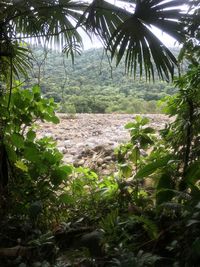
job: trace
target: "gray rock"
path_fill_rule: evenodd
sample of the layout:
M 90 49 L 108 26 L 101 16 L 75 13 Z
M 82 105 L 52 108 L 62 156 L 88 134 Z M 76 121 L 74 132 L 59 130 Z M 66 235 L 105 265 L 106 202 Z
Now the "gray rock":
M 97 161 L 97 165 L 100 166 L 103 164 L 104 160 L 102 158 L 98 158 Z
M 66 139 L 65 137 L 64 145 L 68 145 L 67 146 L 69 145 L 71 141 L 70 140 L 66 140 Z
M 85 162 L 85 161 L 86 160 L 82 159 L 77 162 L 77 166 L 83 166 Z
M 104 159 L 104 161 L 112 161 L 112 156 L 106 156 Z

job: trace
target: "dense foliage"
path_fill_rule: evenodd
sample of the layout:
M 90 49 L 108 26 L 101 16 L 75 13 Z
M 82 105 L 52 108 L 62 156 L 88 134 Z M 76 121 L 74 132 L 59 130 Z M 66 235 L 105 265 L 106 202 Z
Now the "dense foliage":
M 44 96 L 49 97 L 53 97 L 55 101 L 60 103 L 60 111 L 72 113 L 109 113 L 113 112 L 122 113 L 154 113 L 162 111 L 156 105 L 156 101 L 167 95 L 173 94 L 176 90 L 172 84 L 157 79 L 155 82 L 148 83 L 143 79 L 139 79 L 135 80 L 133 76 L 125 74 L 124 60 L 117 68 L 110 61 L 108 56 L 106 56 L 102 49 L 89 50 L 82 53 L 82 55 L 77 55 L 74 60 L 74 65 L 66 56 L 47 49 L 39 49 L 36 47 L 32 53 L 34 55 L 33 66 L 33 70 L 29 77 L 29 86 L 36 83 L 40 85 Z M 173 51 L 177 54 L 178 50 Z

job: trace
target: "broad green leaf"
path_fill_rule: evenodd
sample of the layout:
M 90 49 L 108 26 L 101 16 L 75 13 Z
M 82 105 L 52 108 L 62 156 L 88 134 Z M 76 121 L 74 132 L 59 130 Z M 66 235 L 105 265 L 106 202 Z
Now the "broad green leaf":
M 26 103 L 23 101 L 22 96 L 18 93 L 14 94 L 13 95 L 13 100 L 12 100 L 15 106 L 19 109 L 24 109 L 26 107 Z
M 140 139 L 140 144 L 141 148 L 145 148 L 149 146 L 147 145 L 152 145 L 155 143 L 153 141 L 148 135 L 144 134 L 142 135 L 141 135 L 139 139 Z
M 142 116 L 138 115 L 135 117 L 136 122 L 140 124 L 142 120 Z
M 26 136 L 28 137 L 26 138 L 30 140 L 28 141 L 32 141 L 36 138 L 36 134 L 35 131 L 31 130 L 28 131 Z
M 143 117 L 140 123 L 142 124 L 140 125 L 144 125 L 143 126 L 149 123 L 149 119 L 147 117 Z
M 120 168 L 123 176 L 127 178 L 131 176 L 132 174 L 132 169 L 130 165 L 126 164 L 122 164 L 121 166 L 120 164 Z
M 10 161 L 15 162 L 17 160 L 17 156 L 16 152 L 11 146 L 6 144 L 6 150 Z
M 40 162 L 40 156 L 39 156 L 37 148 L 33 146 L 31 147 L 32 146 L 28 147 L 29 146 L 25 147 L 24 152 L 24 157 L 28 160 L 32 162 Z
M 43 117 L 46 121 L 53 122 L 53 123 L 58 124 L 60 121 L 58 117 L 54 115 L 53 116 L 47 113 L 43 115 Z
M 14 133 L 11 137 L 11 138 L 13 145 L 17 147 L 18 148 L 23 148 L 24 146 L 24 140 L 23 136 L 17 133 Z
M 142 117 L 138 115 L 135 117 L 136 122 L 143 126 L 147 124 L 149 121 L 150 120 L 146 117 Z
M 143 133 L 150 134 L 156 133 L 155 132 L 155 130 L 151 127 L 145 127 L 147 128 L 143 129 Z
M 60 185 L 62 182 L 64 180 L 71 174 L 72 170 L 70 166 L 60 166 L 62 167 L 58 167 L 54 170 L 53 171 L 51 177 L 51 182 L 56 186 Z
M 53 153 L 53 151 L 49 150 L 51 151 L 45 151 L 42 156 L 45 161 L 46 162 L 48 162 L 46 163 L 52 165 L 56 163 L 56 159 Z
M 145 166 L 139 170 L 135 176 L 135 178 L 140 179 L 141 179 L 150 175 L 153 173 L 158 169 L 162 167 L 166 167 L 168 162 L 171 158 L 171 156 L 169 155 L 167 156 L 157 160 L 156 161 Z
M 135 127 L 135 123 L 133 122 L 129 122 L 131 123 L 127 123 L 124 127 L 126 129 L 130 129 Z
M 138 147 L 135 147 L 131 152 L 130 156 L 129 157 L 132 162 L 135 163 L 139 160 L 140 155 L 140 151 Z
M 51 117 L 51 121 L 56 124 L 60 123 L 60 121 L 58 117 L 54 115 L 54 116 Z

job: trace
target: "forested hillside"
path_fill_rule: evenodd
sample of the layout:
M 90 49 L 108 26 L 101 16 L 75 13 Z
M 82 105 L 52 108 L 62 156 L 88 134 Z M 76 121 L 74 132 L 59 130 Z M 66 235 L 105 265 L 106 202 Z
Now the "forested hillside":
M 166 82 L 160 81 L 155 76 L 155 82 L 148 82 L 144 79 L 140 79 L 139 76 L 135 79 L 133 75 L 125 73 L 124 61 L 116 69 L 115 62 L 112 63 L 108 57 L 102 49 L 98 49 L 88 50 L 75 57 L 73 65 L 71 59 L 58 52 L 35 48 L 33 51 L 34 57 L 34 66 L 32 74 L 32 78 L 28 83 L 39 83 L 42 89 L 42 93 L 47 97 L 53 97 L 56 102 L 61 102 L 60 111 L 72 113 L 109 113 L 113 112 L 120 113 L 151 113 L 160 112 L 155 102 L 167 95 L 171 95 L 176 91 L 172 84 Z

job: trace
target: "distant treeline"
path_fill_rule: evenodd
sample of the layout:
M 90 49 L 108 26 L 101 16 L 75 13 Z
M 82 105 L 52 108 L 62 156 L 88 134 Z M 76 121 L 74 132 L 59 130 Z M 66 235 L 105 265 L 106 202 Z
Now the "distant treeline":
M 88 50 L 75 57 L 74 64 L 72 64 L 72 60 L 65 55 L 54 51 L 50 51 L 42 49 L 33 48 L 34 66 L 28 84 L 31 85 L 37 83 L 41 86 L 43 95 L 48 98 L 53 97 L 56 102 L 60 103 L 60 112 L 79 113 L 109 113 L 113 112 L 122 113 L 155 113 L 160 111 L 155 102 L 167 95 L 175 94 L 176 90 L 172 84 L 163 81 L 159 81 L 156 76 L 155 81 L 149 82 L 139 77 L 134 78 L 131 74 L 125 75 L 125 69 L 123 61 L 116 69 L 114 60 L 111 64 L 109 57 L 103 51 L 103 49 L 98 49 Z M 175 53 L 178 53 L 176 49 Z

